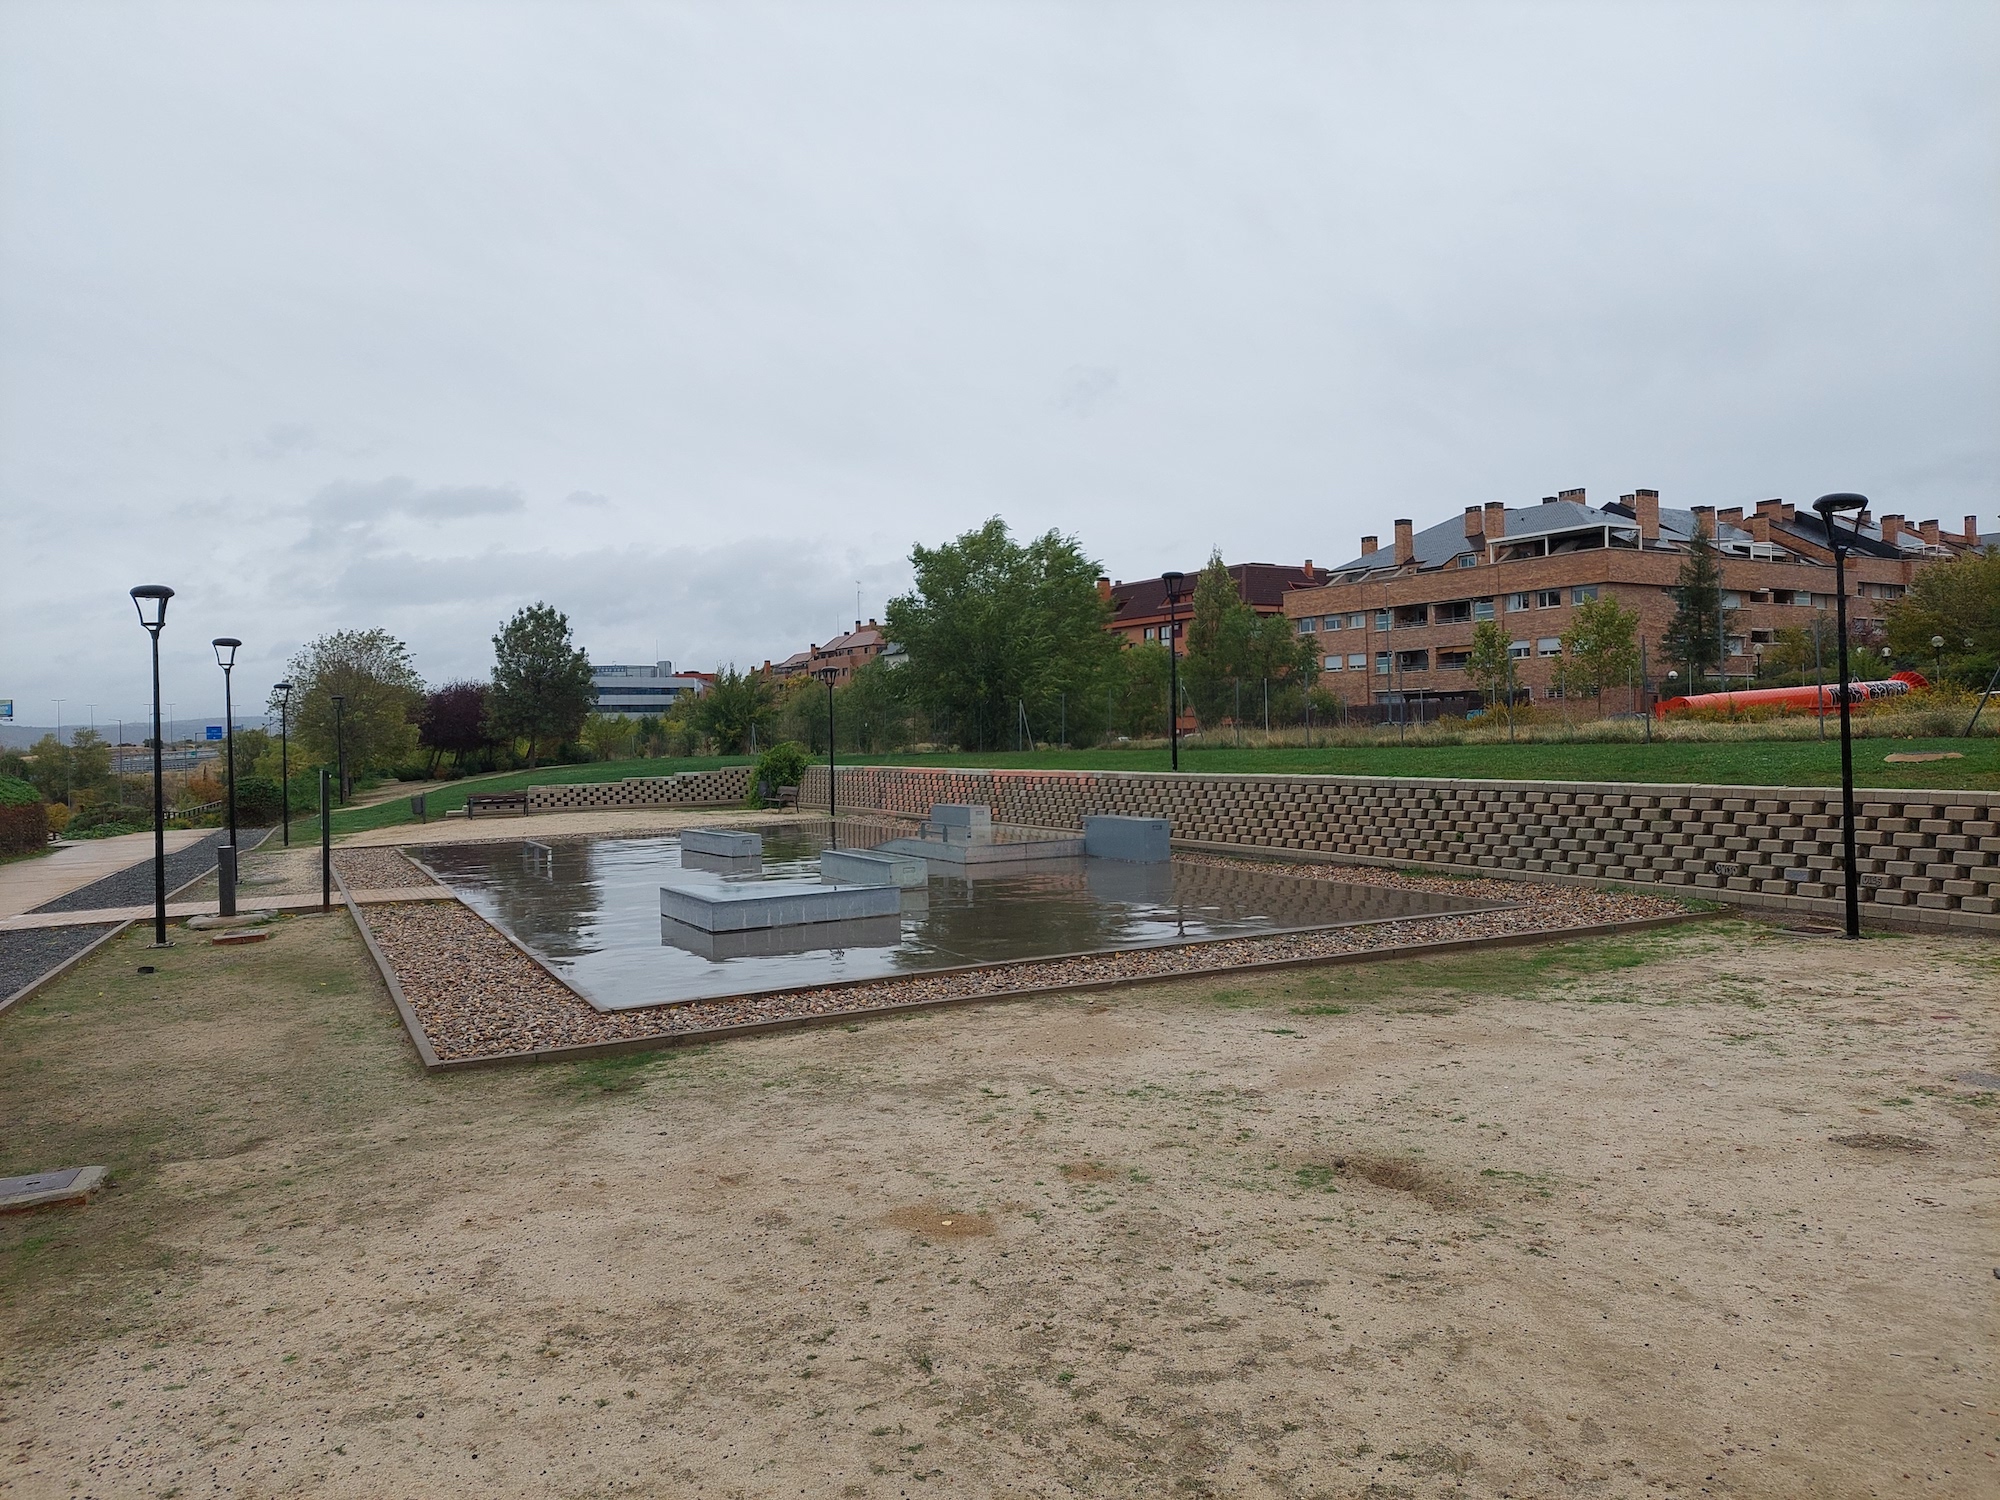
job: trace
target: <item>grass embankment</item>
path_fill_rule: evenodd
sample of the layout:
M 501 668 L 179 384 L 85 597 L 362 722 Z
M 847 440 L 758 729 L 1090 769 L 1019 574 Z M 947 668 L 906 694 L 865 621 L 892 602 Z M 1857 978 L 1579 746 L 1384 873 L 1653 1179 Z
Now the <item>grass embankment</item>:
M 529 787 L 612 781 L 641 776 L 665 776 L 753 763 L 752 756 L 637 759 L 558 766 L 466 778 L 458 781 L 410 783 L 397 795 L 370 805 L 335 810 L 332 819 L 334 837 L 418 821 L 410 809 L 410 797 L 422 792 L 427 798 L 427 817 L 436 818 L 449 811 L 463 810 L 469 796 L 519 791 Z M 295 808 L 292 827 L 293 843 L 319 838 L 319 822 L 316 813 L 302 818 Z
M 1283 748 L 1182 747 L 1180 770 L 1200 774 L 1333 774 L 1362 776 L 1804 786 L 1836 786 L 1840 779 L 1839 744 L 1829 740 L 1535 744 L 1381 745 L 1319 749 Z M 2000 790 L 2000 741 L 1985 739 L 1857 740 L 1853 749 L 1857 786 Z M 859 756 L 868 763 L 1018 769 L 1165 771 L 1170 763 L 1166 748 Z M 1958 752 L 1964 759 L 1889 764 L 1886 754 Z

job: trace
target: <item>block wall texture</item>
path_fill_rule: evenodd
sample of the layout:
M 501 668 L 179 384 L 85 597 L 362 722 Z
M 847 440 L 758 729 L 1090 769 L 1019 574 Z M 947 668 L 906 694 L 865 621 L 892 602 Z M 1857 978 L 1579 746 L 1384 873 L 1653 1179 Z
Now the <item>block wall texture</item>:
M 748 798 L 752 767 L 741 766 L 679 773 L 672 776 L 629 778 L 616 782 L 539 786 L 528 788 L 528 813 L 610 808 L 652 808 L 681 805 L 704 806 L 741 804 Z
M 873 809 L 921 817 L 933 802 L 990 802 L 996 821 L 1075 831 L 1089 814 L 1167 817 L 1175 839 L 1367 863 L 1490 872 L 1511 878 L 1604 885 L 1663 886 L 1739 904 L 1829 916 L 1842 913 L 1840 804 L 1838 789 L 1350 778 L 1334 776 L 1203 776 L 1109 772 L 1007 771 L 841 766 L 837 794 L 842 813 Z M 1865 919 L 1878 924 L 1959 929 L 2000 935 L 2000 792 L 1857 792 L 1857 830 Z M 827 770 L 812 766 L 801 792 L 801 807 L 825 808 Z

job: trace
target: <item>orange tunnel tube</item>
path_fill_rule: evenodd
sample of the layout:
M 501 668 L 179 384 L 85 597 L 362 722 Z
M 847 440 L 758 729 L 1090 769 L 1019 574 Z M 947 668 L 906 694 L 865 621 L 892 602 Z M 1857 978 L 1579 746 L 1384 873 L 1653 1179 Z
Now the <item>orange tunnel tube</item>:
M 1672 713 L 1706 710 L 1729 712 L 1752 708 L 1777 708 L 1788 711 L 1825 714 L 1838 711 L 1840 694 L 1837 684 L 1722 692 L 1667 698 L 1656 703 L 1654 714 L 1662 719 Z M 1858 704 L 1901 695 L 1929 686 L 1927 679 L 1913 671 L 1899 671 L 1886 680 L 1849 683 L 1849 702 Z

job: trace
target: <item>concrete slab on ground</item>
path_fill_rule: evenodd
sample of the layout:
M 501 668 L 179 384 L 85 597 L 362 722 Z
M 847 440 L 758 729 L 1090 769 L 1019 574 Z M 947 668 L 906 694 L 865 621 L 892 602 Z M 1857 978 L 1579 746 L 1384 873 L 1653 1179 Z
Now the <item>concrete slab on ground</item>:
M 46 855 L 0 866 L 0 918 L 17 916 L 154 857 L 154 834 L 147 832 L 67 844 Z M 168 830 L 165 845 L 170 856 L 212 835 L 213 829 Z
M 102 1184 L 106 1174 L 104 1166 L 92 1165 L 0 1180 L 0 1213 L 18 1212 L 36 1208 L 83 1201 Z

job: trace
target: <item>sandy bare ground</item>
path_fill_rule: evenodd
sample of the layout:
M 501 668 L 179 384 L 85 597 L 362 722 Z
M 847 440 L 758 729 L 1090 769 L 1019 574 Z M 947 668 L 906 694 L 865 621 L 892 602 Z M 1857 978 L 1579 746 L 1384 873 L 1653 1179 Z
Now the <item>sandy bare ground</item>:
M 1615 941 L 1000 1005 L 564 1068 L 423 1077 L 344 916 L 286 919 L 270 944 L 228 951 L 184 942 L 147 978 L 139 939 L 123 940 L 0 1024 L 0 1172 L 106 1161 L 119 1184 L 86 1211 L 0 1221 L 0 1493 L 26 1495 L 445 1495 L 1989 1496 L 2000 1490 L 2000 1280 L 1995 1280 L 2000 1090 L 1963 1075 L 2000 1072 L 2000 951 L 1976 940 L 1885 937 L 1854 946 L 1724 922 Z

